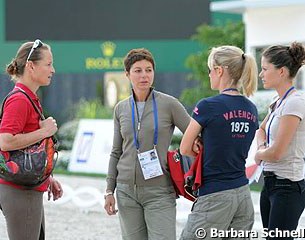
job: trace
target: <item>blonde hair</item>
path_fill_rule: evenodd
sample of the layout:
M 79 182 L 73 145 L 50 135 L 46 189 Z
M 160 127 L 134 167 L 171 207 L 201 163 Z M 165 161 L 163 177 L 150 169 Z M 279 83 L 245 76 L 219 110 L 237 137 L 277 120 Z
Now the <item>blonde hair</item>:
M 247 55 L 239 48 L 235 46 L 219 46 L 221 47 L 212 48 L 210 54 L 208 58 L 208 65 L 210 69 L 215 68 L 213 67 L 220 66 L 225 67 L 228 71 L 229 75 L 231 78 L 231 86 L 235 86 L 238 88 L 242 88 L 243 94 L 247 96 L 253 95 L 257 89 L 258 73 L 257 65 L 255 59 L 251 56 L 247 54 Z

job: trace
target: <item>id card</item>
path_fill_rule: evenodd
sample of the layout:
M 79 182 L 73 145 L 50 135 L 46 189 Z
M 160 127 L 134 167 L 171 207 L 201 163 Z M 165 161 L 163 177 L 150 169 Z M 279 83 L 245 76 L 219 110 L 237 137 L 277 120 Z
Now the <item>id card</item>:
M 142 171 L 145 180 L 146 180 L 163 175 L 163 172 L 160 163 L 157 153 L 156 149 L 154 149 L 141 153 L 138 154 L 138 157 Z

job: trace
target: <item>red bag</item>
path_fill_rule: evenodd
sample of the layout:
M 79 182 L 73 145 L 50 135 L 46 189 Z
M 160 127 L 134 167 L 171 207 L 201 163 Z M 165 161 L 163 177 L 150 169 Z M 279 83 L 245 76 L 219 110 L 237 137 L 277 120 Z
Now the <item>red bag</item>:
M 0 178 L 5 180 L 25 187 L 26 188 L 32 188 L 37 186 L 43 183 L 51 174 L 55 166 L 57 158 L 57 141 L 54 137 L 50 137 L 23 149 L 5 152 L 0 150 Z M 4 104 L 7 98 L 13 94 L 19 92 L 21 92 L 26 95 L 31 102 L 36 111 L 40 116 L 42 120 L 45 119 L 41 112 L 29 96 L 25 92 L 21 90 L 16 91 L 12 92 L 4 99 L 0 119 L 1 120 L 3 112 Z M 54 158 L 55 152 L 56 154 L 56 158 Z
M 182 196 L 189 200 L 194 201 L 198 198 L 198 190 L 202 183 L 202 155 L 203 151 L 201 148 L 199 153 L 195 159 L 185 156 L 181 155 L 179 149 L 175 149 L 177 150 L 168 151 L 167 158 L 169 169 L 170 174 L 174 187 L 176 191 L 177 197 Z

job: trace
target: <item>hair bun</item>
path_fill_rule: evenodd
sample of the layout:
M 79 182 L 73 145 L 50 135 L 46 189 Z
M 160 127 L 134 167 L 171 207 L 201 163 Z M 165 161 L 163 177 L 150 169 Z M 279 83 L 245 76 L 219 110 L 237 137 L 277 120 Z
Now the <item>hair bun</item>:
M 301 66 L 305 64 L 305 51 L 304 47 L 301 43 L 295 42 L 294 41 L 288 49 L 288 51 L 294 62 L 299 66 Z
M 18 71 L 18 65 L 16 59 L 13 59 L 9 65 L 8 64 L 6 70 L 8 74 L 12 76 L 17 75 Z
M 18 68 L 18 65 L 16 60 L 15 59 L 12 61 L 12 65 L 15 71 L 16 70 L 17 72 Z

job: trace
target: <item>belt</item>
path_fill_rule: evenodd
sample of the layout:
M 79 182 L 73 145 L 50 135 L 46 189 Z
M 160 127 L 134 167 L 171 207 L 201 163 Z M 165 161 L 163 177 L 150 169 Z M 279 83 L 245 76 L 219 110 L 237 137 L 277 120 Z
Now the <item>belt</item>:
M 270 171 L 263 171 L 263 176 L 266 177 L 275 177 L 276 176 L 274 172 Z
M 263 171 L 263 176 L 266 177 L 275 177 L 277 179 L 285 179 L 285 178 L 277 176 L 274 172 L 270 171 Z

